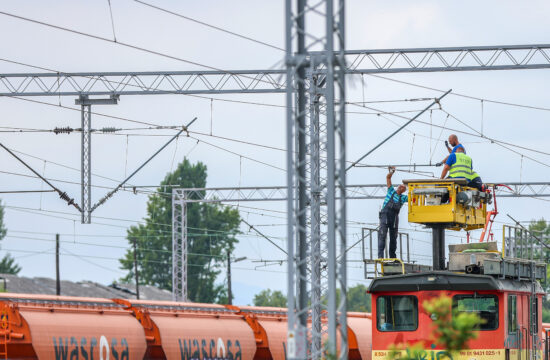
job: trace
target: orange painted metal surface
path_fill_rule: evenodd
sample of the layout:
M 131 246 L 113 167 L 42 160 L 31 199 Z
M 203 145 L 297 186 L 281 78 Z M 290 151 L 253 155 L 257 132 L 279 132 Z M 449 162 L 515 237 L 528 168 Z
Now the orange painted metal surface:
M 132 307 L 147 310 L 148 315 L 159 331 L 162 348 L 167 359 L 177 359 L 184 360 L 197 359 L 201 360 L 214 358 L 227 359 L 253 359 L 256 351 L 256 343 L 252 329 L 235 311 L 220 305 L 185 303 L 163 302 L 131 301 Z
M 263 329 L 262 338 L 262 345 L 268 347 L 268 351 L 264 352 L 258 352 L 258 359 L 262 359 L 269 358 L 275 360 L 282 360 L 286 359 L 287 323 L 287 312 L 286 308 L 260 307 L 255 307 L 243 306 L 238 308 L 240 309 L 242 315 L 253 319 Z M 270 357 L 261 357 L 267 355 L 267 352 Z
M 371 313 L 357 313 L 353 312 L 348 314 L 347 320 L 348 322 L 348 340 L 350 355 L 350 359 L 354 359 L 371 360 L 372 354 L 372 328 Z
M 103 359 L 107 358 L 121 360 L 143 359 L 146 347 L 143 329 L 130 315 L 128 311 L 110 301 L 98 299 L 46 296 L 31 296 L 3 294 L 0 298 L 0 311 L 8 309 L 10 329 L 8 353 L 10 359 L 25 358 L 56 359 L 68 359 L 85 358 Z
M 2 344 L 6 343 L 6 359 L 58 359 L 65 360 L 80 359 L 87 360 L 112 359 L 116 360 L 155 359 L 205 360 L 214 358 L 237 360 L 286 360 L 287 313 L 285 308 L 255 307 L 240 307 L 225 305 L 167 302 L 162 302 L 50 296 L 46 295 L 0 294 L 0 357 L 4 356 Z M 350 346 L 350 360 L 370 359 L 370 314 L 350 313 L 348 335 Z

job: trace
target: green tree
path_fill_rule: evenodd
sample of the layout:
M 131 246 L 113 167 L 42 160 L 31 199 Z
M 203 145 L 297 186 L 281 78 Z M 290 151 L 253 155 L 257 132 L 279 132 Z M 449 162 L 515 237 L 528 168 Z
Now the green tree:
M 0 273 L 17 275 L 21 271 L 21 267 L 15 263 L 15 259 L 8 253 L 0 260 Z M 7 230 L 4 223 L 4 208 L 0 199 L 0 241 L 6 236 Z
M 356 284 L 358 285 L 349 288 L 347 292 L 347 307 L 348 311 L 359 312 L 371 312 L 371 296 L 367 292 L 367 287 L 362 284 Z
M 371 298 L 370 294 L 367 294 L 367 286 L 360 284 L 349 288 L 347 294 L 347 305 L 348 311 L 359 312 L 371 312 Z M 266 289 L 255 295 L 253 300 L 254 306 L 262 306 L 285 307 L 287 306 L 287 297 L 280 291 L 273 291 L 269 289 Z M 337 295 L 337 301 L 338 301 L 340 292 L 338 290 Z
M 0 262 L 0 273 L 3 274 L 11 274 L 16 275 L 21 271 L 21 267 L 17 264 L 16 265 L 15 260 L 9 253 L 4 256 Z
M 537 236 L 539 240 L 543 241 L 548 244 L 549 243 L 548 239 L 550 236 L 550 224 L 543 218 L 537 220 L 532 220 L 529 226 L 529 231 L 532 232 L 532 235 Z M 544 295 L 542 303 L 542 322 L 550 322 L 550 302 Z M 550 259 L 550 253 L 547 249 L 543 249 L 542 260 L 544 260 L 548 263 Z M 540 283 L 546 293 L 550 292 L 550 281 L 546 281 L 545 283 Z M 547 266 L 547 279 L 550 279 L 550 266 Z
M 274 291 L 267 289 L 262 291 L 254 296 L 253 302 L 255 306 L 261 306 L 282 307 L 287 307 L 287 297 L 280 291 Z
M 224 261 L 227 250 L 232 251 L 237 240 L 235 237 L 239 231 L 240 216 L 237 210 L 210 203 L 187 203 L 188 250 L 187 287 L 189 300 L 196 302 L 221 302 L 227 300 L 226 288 L 221 284 L 216 284 L 216 279 L 224 267 Z M 131 246 L 135 238 L 137 245 L 137 258 L 140 283 L 156 286 L 163 289 L 171 290 L 172 286 L 172 224 L 172 211 L 171 196 L 173 185 L 184 188 L 201 188 L 206 186 L 207 168 L 201 163 L 192 164 L 185 158 L 173 172 L 167 174 L 154 194 L 150 195 L 147 204 L 147 214 L 142 225 L 132 226 L 127 230 L 127 238 Z M 122 280 L 130 283 L 134 279 L 133 251 L 131 247 L 120 261 L 122 267 L 129 272 Z

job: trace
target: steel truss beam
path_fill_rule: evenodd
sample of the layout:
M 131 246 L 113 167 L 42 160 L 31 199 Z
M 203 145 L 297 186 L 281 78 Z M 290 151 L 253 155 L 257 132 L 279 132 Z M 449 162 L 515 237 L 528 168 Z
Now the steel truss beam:
M 197 71 L 110 72 L 40 73 L 12 73 L 0 74 L 0 96 L 44 96 L 119 95 L 195 94 L 254 93 L 284 93 L 286 88 L 286 70 L 263 70 Z M 484 46 L 363 50 L 350 50 L 344 51 L 347 64 L 346 74 L 362 74 L 422 72 L 532 69 L 550 68 L 550 44 L 534 44 L 528 45 Z M 304 60 L 325 54 L 318 52 L 304 52 Z M 315 74 L 327 75 L 327 69 L 320 66 Z
M 0 96 L 44 96 L 117 95 L 151 95 L 174 94 L 213 94 L 236 93 L 281 93 L 285 91 L 284 85 L 280 79 L 285 73 L 280 70 L 232 70 L 228 71 L 171 71 L 149 72 L 101 72 L 0 74 Z
M 534 44 L 532 45 L 481 46 L 463 47 L 415 48 L 366 50 L 358 50 L 346 51 L 346 59 L 349 65 L 347 73 L 391 73 L 414 72 L 465 71 L 526 69 L 533 69 L 550 68 L 550 44 Z
M 177 194 L 177 199 L 181 199 L 181 192 L 185 190 L 186 198 L 186 202 L 206 202 L 210 203 L 231 202 L 270 201 L 287 201 L 287 186 L 262 186 L 260 187 L 221 187 L 173 189 L 173 192 Z M 510 183 L 500 182 L 511 187 L 512 191 L 501 186 L 497 191 L 497 197 L 510 197 L 514 198 L 529 197 L 550 197 L 550 182 L 516 182 Z M 347 184 L 346 191 L 348 200 L 361 200 L 384 199 L 386 194 L 387 188 L 387 184 Z

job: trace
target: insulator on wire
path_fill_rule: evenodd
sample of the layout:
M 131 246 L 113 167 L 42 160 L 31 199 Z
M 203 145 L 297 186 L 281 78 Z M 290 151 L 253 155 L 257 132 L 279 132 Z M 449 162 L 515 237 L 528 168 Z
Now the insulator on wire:
M 61 192 L 63 193 L 59 193 L 60 198 L 64 200 L 69 204 L 67 205 L 73 205 L 74 203 L 74 199 L 70 198 L 66 192 Z
M 69 134 L 74 131 L 74 129 L 70 127 L 55 127 L 53 131 L 56 135 L 64 133 Z
M 104 127 L 98 130 L 104 133 L 113 133 L 120 130 L 121 129 L 118 129 L 114 127 Z

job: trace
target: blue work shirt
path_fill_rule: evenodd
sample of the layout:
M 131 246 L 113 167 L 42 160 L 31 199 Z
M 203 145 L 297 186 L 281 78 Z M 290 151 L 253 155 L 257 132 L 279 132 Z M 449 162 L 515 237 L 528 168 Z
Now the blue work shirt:
M 401 202 L 402 204 L 407 203 L 408 199 L 407 195 L 401 195 L 397 194 L 397 193 L 393 186 L 388 187 L 388 188 L 386 196 L 384 200 L 383 207 L 382 207 L 383 209 L 390 200 L 396 202 L 396 203 Z M 456 157 L 455 160 L 456 162 Z
M 464 154 L 466 154 L 465 148 L 464 148 L 462 144 L 459 144 L 454 147 L 453 148 L 451 152 L 451 154 L 454 154 L 458 148 L 462 148 L 464 150 Z

